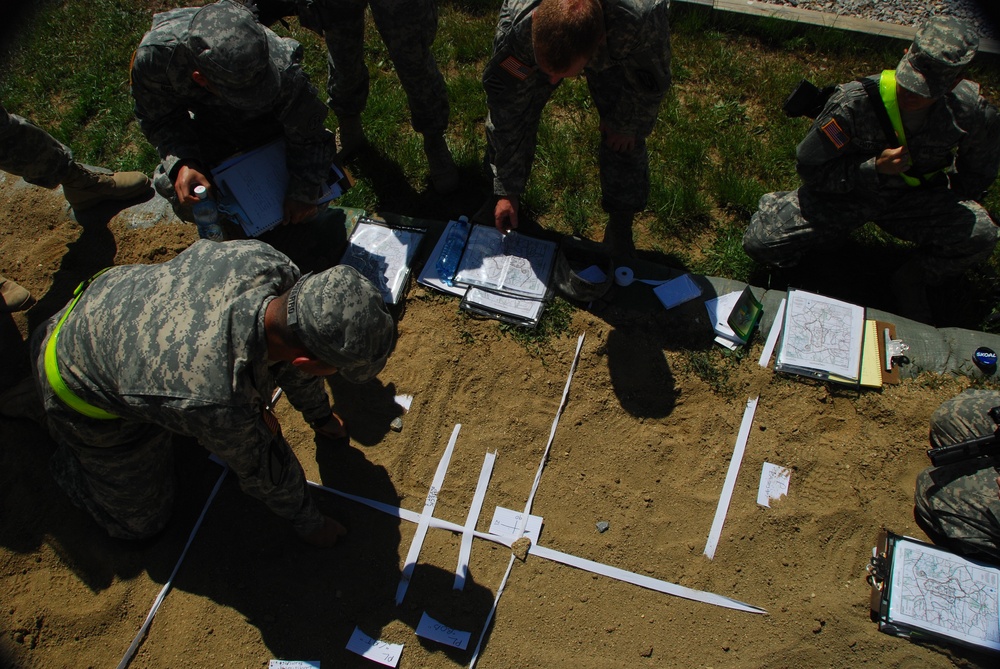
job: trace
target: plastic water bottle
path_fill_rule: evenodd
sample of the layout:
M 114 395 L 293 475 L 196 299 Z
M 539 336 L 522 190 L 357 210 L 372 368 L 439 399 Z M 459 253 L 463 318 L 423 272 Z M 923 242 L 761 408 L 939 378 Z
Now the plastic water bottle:
M 435 266 L 439 276 L 446 285 L 453 286 L 455 276 L 465 243 L 468 237 L 469 229 L 469 224 L 467 216 L 461 216 L 456 224 L 452 226 L 443 246 Z
M 192 207 L 192 211 L 200 238 L 221 242 L 224 238 L 223 231 L 218 221 L 218 210 L 215 200 L 209 195 L 205 186 L 199 185 L 194 188 L 194 195 L 199 199 Z

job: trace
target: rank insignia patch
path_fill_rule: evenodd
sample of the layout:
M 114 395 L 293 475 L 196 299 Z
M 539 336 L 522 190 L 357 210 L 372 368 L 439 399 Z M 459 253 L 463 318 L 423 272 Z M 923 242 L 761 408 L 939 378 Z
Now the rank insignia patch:
M 851 140 L 841 128 L 835 119 L 830 119 L 828 122 L 821 126 L 821 130 L 833 144 L 839 150 Z
M 500 62 L 500 67 L 516 78 L 523 81 L 534 71 L 534 68 L 526 65 L 513 56 L 509 56 Z

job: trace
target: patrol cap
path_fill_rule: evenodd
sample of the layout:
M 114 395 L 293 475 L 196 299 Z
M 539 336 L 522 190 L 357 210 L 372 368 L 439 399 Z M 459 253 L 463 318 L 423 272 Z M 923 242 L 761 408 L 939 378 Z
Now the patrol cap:
M 269 107 L 278 95 L 281 87 L 281 74 L 270 55 L 267 33 L 248 9 L 228 0 L 222 0 L 205 6 L 195 13 L 189 25 L 186 44 L 194 59 L 197 70 L 204 75 L 211 85 L 211 91 L 232 106 L 242 110 L 252 111 Z
M 339 374 L 351 383 L 363 383 L 375 377 L 384 367 L 395 340 L 395 326 L 378 289 L 353 267 L 339 265 L 318 274 L 308 274 L 300 278 L 290 291 L 287 306 L 287 324 L 312 355 L 325 363 L 338 368 Z
M 953 17 L 935 17 L 922 25 L 916 34 L 913 43 L 896 68 L 896 82 L 902 87 L 925 98 L 937 98 L 948 92 L 975 56 L 979 43 L 979 38 L 970 24 Z

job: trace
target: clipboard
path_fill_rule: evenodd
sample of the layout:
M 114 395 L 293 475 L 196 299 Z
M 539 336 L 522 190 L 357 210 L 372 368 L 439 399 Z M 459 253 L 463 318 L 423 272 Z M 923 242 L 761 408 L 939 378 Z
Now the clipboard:
M 937 546 L 893 533 L 883 528 L 877 538 L 867 570 L 867 581 L 871 587 L 870 600 L 870 616 L 881 632 L 913 640 L 953 643 L 983 651 L 1000 654 L 1000 597 L 998 591 L 1000 568 L 955 554 Z M 947 607 L 947 591 L 956 587 L 970 595 L 975 588 L 977 618 L 974 625 L 969 624 L 964 601 L 955 601 L 952 619 L 935 613 Z M 934 599 L 933 606 L 927 606 L 929 599 Z
M 887 339 L 895 339 L 895 328 L 894 324 L 878 320 L 866 320 L 859 385 L 863 387 L 880 387 L 885 384 L 894 385 L 900 383 L 900 368 L 887 359 Z

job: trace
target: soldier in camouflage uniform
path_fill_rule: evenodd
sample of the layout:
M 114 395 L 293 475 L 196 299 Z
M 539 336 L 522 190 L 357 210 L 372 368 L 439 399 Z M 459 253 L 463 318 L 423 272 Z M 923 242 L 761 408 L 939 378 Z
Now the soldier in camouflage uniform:
M 631 254 L 634 250 L 631 230 L 633 215 L 645 207 L 649 189 L 648 158 L 645 142 L 655 123 L 659 107 L 671 81 L 668 0 L 506 0 L 501 8 L 492 57 L 483 75 L 489 111 L 486 123 L 489 163 L 498 200 L 493 212 L 493 222 L 502 231 L 518 227 L 519 196 L 524 192 L 534 153 L 541 112 L 562 78 L 584 74 L 600 118 L 602 137 L 599 154 L 603 209 L 610 214 L 604 241 L 616 252 Z
M 915 495 L 916 515 L 924 526 L 962 552 L 988 556 L 993 562 L 1000 559 L 1000 444 L 996 444 L 996 455 L 926 469 L 918 476 Z M 933 447 L 950 445 L 995 433 L 997 427 L 988 414 L 989 409 L 1000 406 L 1000 392 L 988 390 L 970 390 L 943 403 L 932 415 L 930 438 Z
M 322 30 L 328 49 L 328 83 L 329 105 L 338 117 L 342 150 L 346 155 L 365 142 L 360 116 L 366 105 L 369 89 L 369 74 L 364 59 L 364 9 L 369 6 L 377 29 L 385 44 L 409 103 L 414 130 L 422 135 L 432 184 L 439 193 L 453 192 L 458 187 L 458 172 L 444 138 L 449 116 L 449 103 L 444 79 L 431 52 L 431 47 L 437 31 L 438 11 L 437 0 L 313 0 L 322 21 Z
M 103 173 L 89 168 L 74 161 L 70 149 L 42 130 L 22 117 L 11 114 L 0 103 L 0 170 L 22 177 L 28 183 L 51 189 L 62 184 L 64 195 L 71 206 L 79 213 L 108 200 L 129 200 L 148 192 L 149 178 L 138 172 Z M 31 307 L 33 301 L 28 291 L 15 282 L 0 276 L 0 312 L 20 311 Z
M 394 324 L 377 289 L 352 268 L 341 265 L 305 278 L 287 257 L 255 239 L 219 244 L 202 239 L 167 263 L 113 267 L 93 279 L 78 299 L 37 329 L 31 340 L 36 384 L 41 390 L 49 432 L 58 444 L 51 468 L 60 486 L 112 536 L 133 540 L 157 534 L 167 522 L 174 494 L 171 442 L 174 433 L 192 437 L 231 466 L 243 491 L 263 501 L 275 514 L 288 519 L 301 537 L 317 545 L 332 545 L 345 529 L 320 513 L 310 497 L 301 466 L 283 438 L 276 418 L 266 407 L 277 384 L 318 434 L 339 439 L 347 435 L 342 421 L 331 410 L 321 377 L 337 372 L 353 383 L 370 380 L 382 369 L 395 340 Z
M 154 177 L 154 187 L 170 201 L 180 219 L 192 221 L 191 206 L 197 199 L 192 192 L 197 184 L 211 188 L 209 172 L 218 162 L 236 152 L 256 147 L 276 138 L 284 138 L 289 179 L 285 202 L 285 223 L 297 223 L 316 212 L 315 201 L 328 177 L 336 151 L 332 135 L 324 126 L 327 110 L 300 66 L 302 48 L 296 41 L 278 36 L 258 23 L 247 7 L 225 0 L 201 7 L 181 8 L 154 15 L 152 30 L 145 35 L 134 56 L 131 76 L 136 116 L 147 139 L 156 147 L 162 161 Z
M 860 81 L 839 85 L 797 149 L 797 170 L 804 184 L 796 191 L 768 193 L 762 197 L 743 239 L 744 250 L 756 261 L 778 267 L 794 266 L 805 251 L 828 248 L 845 240 L 850 232 L 871 220 L 892 235 L 918 244 L 917 255 L 892 278 L 901 313 L 923 321 L 930 318 L 924 286 L 937 284 L 954 277 L 990 255 L 997 241 L 997 228 L 979 201 L 996 177 L 1000 163 L 1000 120 L 996 109 L 980 96 L 978 85 L 961 77 L 977 50 L 978 38 L 969 25 L 952 18 L 936 18 L 922 26 L 909 50 L 895 69 L 896 93 L 906 144 L 892 149 L 873 104 Z M 917 187 L 905 183 L 904 176 L 919 175 Z

